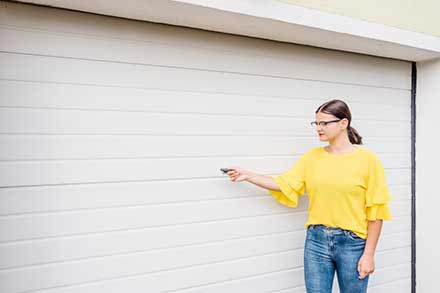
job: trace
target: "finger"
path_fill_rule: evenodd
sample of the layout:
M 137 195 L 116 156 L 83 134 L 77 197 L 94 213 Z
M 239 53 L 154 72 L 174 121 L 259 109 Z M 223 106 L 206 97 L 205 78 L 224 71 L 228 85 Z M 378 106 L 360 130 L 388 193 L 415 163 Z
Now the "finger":
M 359 276 L 359 279 L 364 279 L 368 274 L 366 272 L 362 271 Z

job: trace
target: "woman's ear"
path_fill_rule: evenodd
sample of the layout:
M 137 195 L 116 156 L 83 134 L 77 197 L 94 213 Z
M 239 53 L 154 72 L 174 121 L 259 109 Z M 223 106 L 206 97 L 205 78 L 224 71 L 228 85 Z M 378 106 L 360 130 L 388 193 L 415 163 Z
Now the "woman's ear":
M 347 118 L 343 118 L 341 121 L 343 128 L 346 128 L 348 131 L 348 128 L 349 122 Z

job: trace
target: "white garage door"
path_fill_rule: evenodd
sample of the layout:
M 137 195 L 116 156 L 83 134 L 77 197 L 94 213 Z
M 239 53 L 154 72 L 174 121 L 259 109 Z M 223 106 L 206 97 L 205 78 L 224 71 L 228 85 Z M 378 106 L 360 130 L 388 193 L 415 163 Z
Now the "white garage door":
M 376 270 L 370 280 L 370 292 L 410 292 L 410 174 L 410 106 L 411 64 L 407 62 L 197 30 L 3 2 L 0 17 L 0 157 L 0 292 L 26 292 L 304 292 L 303 267 L 304 224 L 307 216 L 307 197 L 302 197 L 296 210 L 277 203 L 266 191 L 248 183 L 232 183 L 218 170 L 223 166 L 238 165 L 262 174 L 275 175 L 288 169 L 302 153 L 320 143 L 309 123 L 317 106 L 333 97 L 344 99 L 352 109 L 353 125 L 365 139 L 365 146 L 378 154 L 384 164 L 393 199 L 391 206 L 393 221 L 385 222 L 376 254 Z

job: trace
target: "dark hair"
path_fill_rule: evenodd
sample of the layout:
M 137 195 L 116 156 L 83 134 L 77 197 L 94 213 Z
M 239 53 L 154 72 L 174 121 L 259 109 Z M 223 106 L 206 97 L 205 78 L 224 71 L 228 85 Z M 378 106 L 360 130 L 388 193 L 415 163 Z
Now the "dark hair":
M 351 114 L 350 110 L 348 106 L 343 100 L 333 99 L 319 106 L 315 113 L 321 112 L 332 115 L 340 119 L 346 118 L 349 122 L 347 129 L 349 139 L 352 144 L 362 144 L 362 138 L 359 134 L 356 129 L 350 126 L 351 122 Z

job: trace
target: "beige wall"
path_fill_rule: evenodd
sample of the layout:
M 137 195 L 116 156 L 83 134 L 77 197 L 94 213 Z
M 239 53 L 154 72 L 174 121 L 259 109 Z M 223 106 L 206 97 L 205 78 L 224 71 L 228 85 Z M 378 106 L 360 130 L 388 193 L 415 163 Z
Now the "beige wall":
M 440 37 L 440 18 L 438 18 L 438 11 L 440 11 L 440 1 L 436 0 L 389 0 L 385 1 L 375 0 L 364 1 L 342 0 L 287 0 L 278 0 L 280 1 L 318 10 L 329 12 L 336 14 L 357 18 L 372 22 L 383 24 L 408 30 L 438 36 Z

